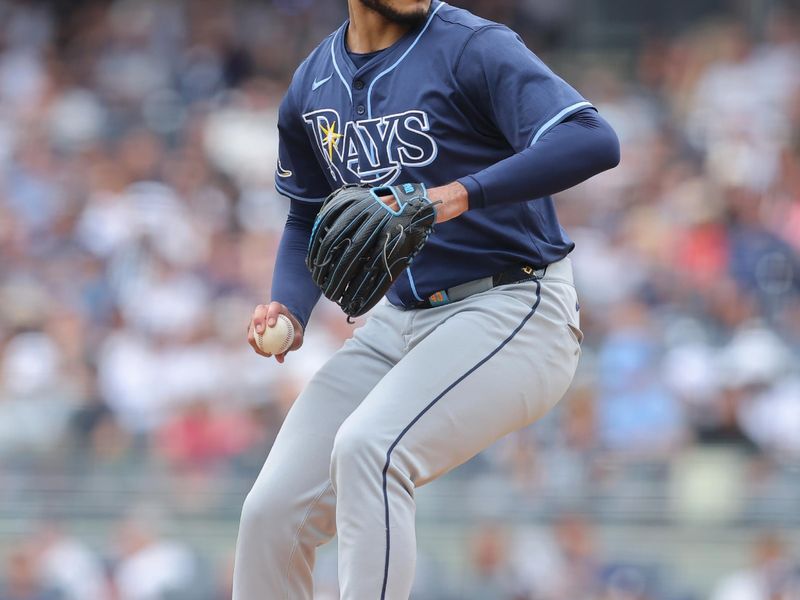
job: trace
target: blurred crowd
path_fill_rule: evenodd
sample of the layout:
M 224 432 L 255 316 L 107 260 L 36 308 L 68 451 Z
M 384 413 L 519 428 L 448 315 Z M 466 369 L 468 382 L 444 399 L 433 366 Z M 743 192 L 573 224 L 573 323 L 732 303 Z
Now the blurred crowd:
M 87 2 L 58 13 L 46 3 L 0 0 L 0 504 L 13 493 L 15 477 L 72 477 L 78 487 L 90 477 L 157 474 L 209 489 L 219 477 L 255 478 L 290 403 L 310 376 L 353 331 L 337 308 L 322 301 L 309 325 L 304 348 L 281 366 L 253 354 L 244 335 L 252 307 L 268 298 L 272 265 L 289 203 L 273 190 L 277 105 L 296 64 L 345 16 L 345 2 L 200 0 Z M 487 477 L 526 503 L 548 494 L 578 500 L 600 485 L 625 483 L 613 465 L 632 465 L 661 483 L 678 472 L 686 457 L 724 449 L 737 476 L 725 483 L 735 496 L 783 488 L 800 477 L 800 23 L 794 14 L 776 9 L 758 31 L 729 19 L 691 23 L 674 35 L 647 37 L 635 52 L 570 60 L 559 44 L 572 2 L 469 2 L 456 3 L 515 26 L 614 124 L 623 144 L 622 166 L 558 197 L 559 215 L 578 246 L 573 256 L 585 336 L 582 364 L 571 392 L 546 422 L 502 441 L 462 470 L 466 477 Z M 103 559 L 46 520 L 9 554 L 0 575 L 0 600 L 103 599 L 138 600 L 204 597 L 192 585 L 226 594 L 227 558 L 206 569 L 190 548 L 162 537 L 154 521 L 137 510 L 124 518 Z M 610 571 L 590 543 L 591 525 L 577 517 L 557 522 L 538 552 L 551 569 L 537 573 L 521 541 L 498 526 L 476 529 L 471 583 L 455 596 L 462 599 L 661 598 L 645 571 Z M 768 536 L 758 554 L 780 557 L 781 574 L 793 572 L 785 546 Z M 786 598 L 799 596 L 737 595 L 720 583 L 715 600 Z M 732 517 L 758 519 L 758 506 L 742 501 L 729 508 Z M 420 599 L 446 598 L 422 590 Z M 86 591 L 96 578 L 102 591 Z

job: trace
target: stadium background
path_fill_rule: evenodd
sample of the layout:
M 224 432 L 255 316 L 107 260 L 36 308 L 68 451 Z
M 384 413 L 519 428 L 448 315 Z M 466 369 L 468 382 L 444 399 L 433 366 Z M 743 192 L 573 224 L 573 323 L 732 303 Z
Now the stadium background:
M 339 311 L 323 304 L 311 321 L 305 347 L 281 368 L 248 350 L 244 329 L 253 306 L 264 299 L 287 204 L 271 187 L 276 150 L 275 110 L 295 66 L 345 15 L 345 0 L 0 1 L 0 600 L 220 600 L 228 598 L 239 507 L 293 398 L 314 370 L 352 332 Z M 582 363 L 570 394 L 552 414 L 419 493 L 420 562 L 415 600 L 695 599 L 734 600 L 795 600 L 800 597 L 800 32 L 795 6 L 767 0 L 453 0 L 517 29 L 531 46 L 590 99 L 615 126 L 624 145 L 621 167 L 557 198 L 560 215 L 579 246 L 574 254 L 586 338 Z M 335 556 L 330 546 L 319 559 L 319 599 L 336 599 Z

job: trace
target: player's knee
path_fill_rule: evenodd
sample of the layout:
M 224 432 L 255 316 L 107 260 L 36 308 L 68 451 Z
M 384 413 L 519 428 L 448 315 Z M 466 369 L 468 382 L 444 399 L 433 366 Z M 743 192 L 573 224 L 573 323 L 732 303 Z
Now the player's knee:
M 275 523 L 286 523 L 291 517 L 291 505 L 289 499 L 283 498 L 274 487 L 261 486 L 252 488 L 245 498 L 242 508 L 241 517 L 241 528 L 246 530 L 255 531 L 275 530 Z
M 360 471 L 365 468 L 374 469 L 382 469 L 385 460 L 386 450 L 381 444 L 376 435 L 368 429 L 350 426 L 346 422 L 336 435 L 331 458 L 331 476 L 334 484 L 340 476 L 345 476 L 353 470 Z
M 297 493 L 289 491 L 280 481 L 263 481 L 259 480 L 245 498 L 242 508 L 239 531 L 240 543 L 243 547 L 252 548 L 257 547 L 261 553 L 265 552 L 274 557 L 285 557 L 297 543 L 305 547 L 313 548 L 330 540 L 335 534 L 335 500 L 333 494 L 328 494 L 327 484 L 323 493 L 317 493 L 312 490 L 298 497 Z

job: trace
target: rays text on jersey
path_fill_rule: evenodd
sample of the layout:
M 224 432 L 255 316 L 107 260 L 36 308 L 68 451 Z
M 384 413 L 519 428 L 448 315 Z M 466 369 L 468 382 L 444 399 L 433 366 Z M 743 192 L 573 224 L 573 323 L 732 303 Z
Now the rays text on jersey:
M 386 185 L 396 181 L 403 167 L 421 167 L 429 164 L 436 158 L 438 147 L 433 137 L 429 134 L 430 124 L 427 113 L 420 110 L 412 110 L 376 118 L 347 122 L 343 124 L 337 111 L 333 109 L 320 109 L 303 115 L 308 131 L 328 165 L 331 174 L 336 181 L 343 183 L 361 182 L 376 185 Z

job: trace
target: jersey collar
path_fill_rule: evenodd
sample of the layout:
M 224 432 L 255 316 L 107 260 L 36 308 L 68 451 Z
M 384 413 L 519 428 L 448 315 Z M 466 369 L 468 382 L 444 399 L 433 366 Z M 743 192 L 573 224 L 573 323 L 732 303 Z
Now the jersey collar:
M 347 89 L 348 94 L 352 100 L 351 84 L 356 75 L 362 75 L 367 81 L 372 80 L 372 82 L 393 70 L 405 59 L 428 29 L 435 15 L 446 4 L 438 0 L 432 0 L 428 16 L 425 22 L 418 27 L 410 31 L 383 52 L 378 59 L 371 61 L 358 70 L 347 52 L 345 40 L 349 19 L 345 21 L 335 33 L 331 48 L 332 59 L 334 68 L 342 85 Z M 374 78 L 372 71 L 376 71 Z

